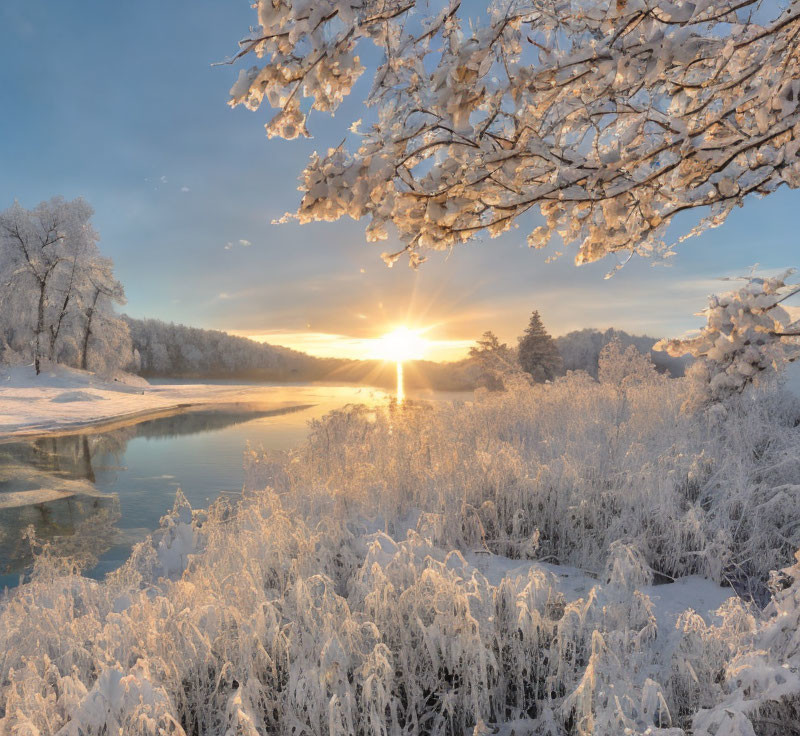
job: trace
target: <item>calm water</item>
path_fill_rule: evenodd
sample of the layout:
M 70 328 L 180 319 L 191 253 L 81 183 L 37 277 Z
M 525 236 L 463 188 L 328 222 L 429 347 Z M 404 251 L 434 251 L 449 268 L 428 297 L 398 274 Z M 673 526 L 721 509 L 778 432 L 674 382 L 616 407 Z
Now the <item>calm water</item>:
M 297 408 L 274 411 L 199 411 L 146 421 L 112 431 L 37 438 L 0 443 L 0 588 L 16 584 L 31 560 L 30 545 L 21 535 L 32 524 L 38 540 L 51 541 L 58 549 L 73 550 L 76 542 L 89 545 L 100 562 L 89 571 L 95 578 L 120 565 L 127 558 L 132 545 L 158 526 L 160 517 L 172 507 L 176 490 L 180 487 L 194 508 L 204 506 L 223 493 L 240 494 L 243 481 L 242 455 L 247 443 L 271 449 L 289 449 L 304 440 L 308 422 L 344 405 L 385 403 L 389 397 L 382 391 L 364 388 L 316 387 L 311 392 L 287 386 L 280 399 L 295 404 Z M 458 396 L 446 393 L 423 396 L 432 399 L 452 399 Z

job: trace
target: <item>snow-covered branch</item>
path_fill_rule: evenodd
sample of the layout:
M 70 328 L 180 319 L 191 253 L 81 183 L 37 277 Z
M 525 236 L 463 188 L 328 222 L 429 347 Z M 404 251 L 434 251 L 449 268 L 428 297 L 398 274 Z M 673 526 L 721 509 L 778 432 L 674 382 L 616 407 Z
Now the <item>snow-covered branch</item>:
M 256 4 L 260 29 L 243 41 L 239 56 L 257 56 L 261 63 L 240 72 L 229 102 L 256 110 L 265 99 L 279 112 L 267 125 L 267 134 L 291 138 L 306 134 L 310 111 L 333 112 L 365 70 L 356 51 L 362 41 L 369 40 L 384 52 L 365 103 L 375 108 L 375 120 L 353 152 L 343 146 L 312 156 L 301 178 L 302 201 L 294 216 L 301 222 L 368 217 L 367 238 L 372 241 L 388 238 L 388 226 L 394 226 L 405 248 L 384 258 L 391 262 L 406 252 L 414 265 L 424 259 L 423 250 L 448 248 L 486 231 L 493 237 L 515 225 L 522 214 L 537 208 L 546 222 L 528 235 L 531 246 L 544 247 L 557 233 L 567 245 L 578 245 L 577 263 L 596 260 L 616 251 L 669 255 L 666 231 L 675 214 L 698 208 L 703 220 L 683 237 L 717 226 L 750 194 L 769 194 L 783 184 L 800 187 L 800 42 L 800 2 L 778 3 L 772 21 L 761 20 L 766 10 L 751 0 L 710 0 L 674 2 L 588 0 L 572 6 L 550 0 L 493 1 L 479 17 L 456 1 L 327 0 L 315 3 L 261 0 Z
M 747 386 L 765 376 L 774 376 L 784 364 L 800 357 L 800 332 L 781 303 L 800 292 L 800 285 L 786 283 L 793 270 L 769 278 L 750 276 L 742 288 L 709 298 L 709 306 L 701 313 L 707 317 L 707 324 L 698 336 L 683 340 L 663 340 L 655 347 L 676 356 L 689 354 L 699 359 L 689 372 L 696 378 L 700 391 L 699 401 L 718 400 L 743 391 Z

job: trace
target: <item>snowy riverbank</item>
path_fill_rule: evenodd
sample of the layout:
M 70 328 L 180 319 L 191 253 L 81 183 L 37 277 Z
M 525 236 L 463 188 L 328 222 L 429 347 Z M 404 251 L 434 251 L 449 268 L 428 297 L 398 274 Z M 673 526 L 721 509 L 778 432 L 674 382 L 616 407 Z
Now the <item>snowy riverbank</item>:
M 303 404 L 314 404 L 314 387 L 293 387 L 291 401 L 282 398 L 285 392 L 282 386 L 188 384 L 182 385 L 150 385 L 144 379 L 128 374 L 120 374 L 117 380 L 104 380 L 93 374 L 60 366 L 47 369 L 37 376 L 29 365 L 0 368 L 0 437 L 18 436 L 71 431 L 87 427 L 130 422 L 196 407 L 244 405 L 267 409 L 284 409 L 297 404 L 299 395 Z

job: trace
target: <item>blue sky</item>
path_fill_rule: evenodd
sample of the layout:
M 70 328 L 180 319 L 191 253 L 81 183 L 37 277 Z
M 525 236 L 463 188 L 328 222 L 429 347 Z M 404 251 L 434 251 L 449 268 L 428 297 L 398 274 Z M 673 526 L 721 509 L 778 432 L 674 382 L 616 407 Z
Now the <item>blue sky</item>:
M 247 0 L 140 0 L 130 3 L 3 0 L 0 12 L 0 208 L 18 199 L 27 207 L 56 194 L 85 197 L 94 207 L 103 252 L 112 257 L 128 295 L 128 313 L 267 337 L 272 341 L 325 353 L 358 351 L 361 339 L 377 336 L 393 324 L 436 325 L 429 334 L 457 350 L 489 328 L 508 341 L 521 333 L 531 309 L 538 309 L 554 334 L 584 327 L 614 327 L 657 336 L 681 334 L 700 323 L 695 316 L 721 276 L 746 272 L 757 261 L 765 270 L 800 264 L 796 221 L 800 192 L 782 191 L 735 212 L 723 227 L 685 243 L 669 268 L 634 260 L 609 281 L 602 278 L 614 263 L 606 261 L 577 269 L 568 256 L 546 264 L 547 252 L 530 251 L 523 243 L 531 221 L 520 230 L 437 255 L 415 273 L 400 263 L 388 270 L 378 256 L 388 246 L 366 244 L 362 224 L 350 222 L 274 226 L 270 222 L 297 204 L 296 178 L 310 153 L 340 142 L 348 123 L 361 113 L 351 101 L 334 120 L 319 115 L 311 121 L 311 141 L 268 141 L 262 127 L 269 113 L 230 109 L 225 103 L 237 69 L 210 65 L 230 55 L 255 16 Z

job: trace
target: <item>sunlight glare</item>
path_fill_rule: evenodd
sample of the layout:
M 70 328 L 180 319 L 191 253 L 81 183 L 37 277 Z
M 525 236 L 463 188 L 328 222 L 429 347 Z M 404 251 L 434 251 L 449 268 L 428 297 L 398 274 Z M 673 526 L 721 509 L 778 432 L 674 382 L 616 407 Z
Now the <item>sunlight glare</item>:
M 428 341 L 422 337 L 420 331 L 411 329 L 403 326 L 397 328 L 381 337 L 378 341 L 377 356 L 383 360 L 401 363 L 410 360 L 422 359 L 426 351 Z

